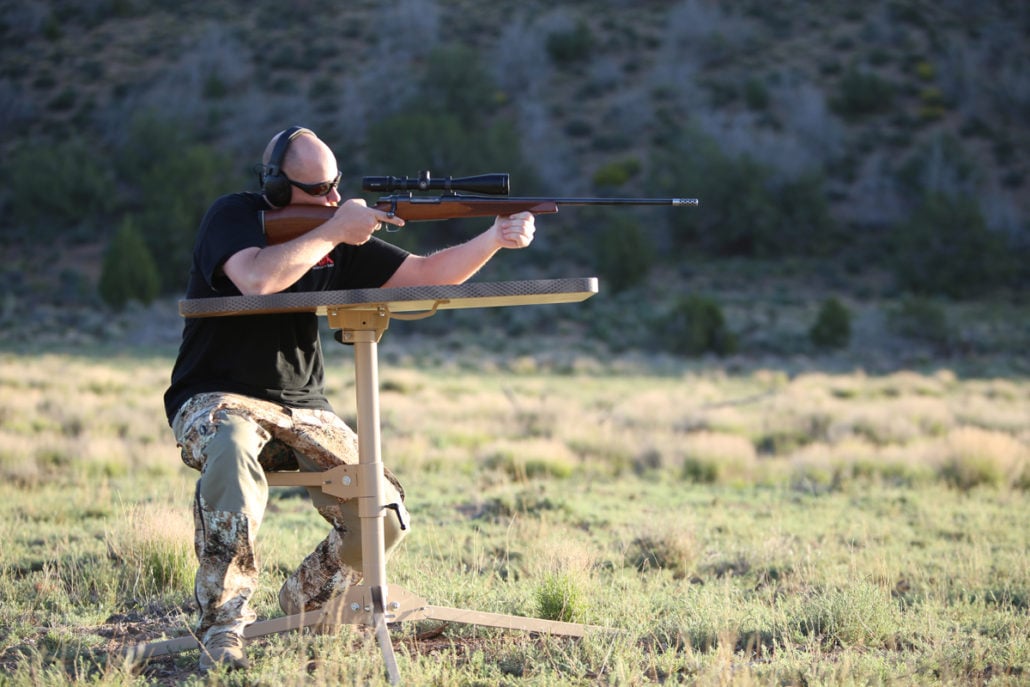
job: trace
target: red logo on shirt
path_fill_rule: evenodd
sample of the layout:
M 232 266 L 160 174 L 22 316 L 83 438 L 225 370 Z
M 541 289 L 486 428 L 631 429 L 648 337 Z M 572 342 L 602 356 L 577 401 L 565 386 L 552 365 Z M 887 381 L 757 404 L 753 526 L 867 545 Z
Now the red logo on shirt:
M 330 267 L 334 267 L 334 262 L 329 254 L 326 254 L 319 262 L 314 265 L 312 269 L 317 269 Z

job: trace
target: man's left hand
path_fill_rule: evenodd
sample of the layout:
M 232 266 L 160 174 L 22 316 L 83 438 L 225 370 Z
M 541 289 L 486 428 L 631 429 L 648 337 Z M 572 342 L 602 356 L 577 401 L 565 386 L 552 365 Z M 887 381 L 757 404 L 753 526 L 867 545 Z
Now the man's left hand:
M 492 227 L 499 244 L 502 248 L 517 249 L 525 248 L 530 245 L 533 239 L 535 231 L 535 216 L 529 212 L 522 212 L 509 216 L 502 216 L 496 218 Z

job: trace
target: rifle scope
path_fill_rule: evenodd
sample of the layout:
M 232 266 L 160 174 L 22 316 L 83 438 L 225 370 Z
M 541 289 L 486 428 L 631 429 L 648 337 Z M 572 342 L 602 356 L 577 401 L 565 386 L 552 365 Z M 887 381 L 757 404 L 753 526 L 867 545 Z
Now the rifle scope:
M 494 195 L 509 195 L 509 174 L 505 173 L 484 174 L 473 176 L 454 178 L 449 176 L 442 178 L 432 178 L 427 170 L 420 172 L 418 177 L 373 176 L 362 177 L 362 190 L 384 193 L 399 191 L 416 191 L 439 190 L 452 192 L 457 191 Z

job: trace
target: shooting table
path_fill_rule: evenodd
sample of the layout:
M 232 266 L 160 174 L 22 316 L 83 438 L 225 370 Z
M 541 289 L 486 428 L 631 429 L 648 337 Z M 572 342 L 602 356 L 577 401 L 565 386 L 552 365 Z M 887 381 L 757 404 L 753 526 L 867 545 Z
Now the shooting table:
M 269 486 L 313 486 L 341 499 L 358 498 L 364 579 L 320 610 L 255 622 L 246 628 L 244 637 L 251 638 L 314 626 L 322 630 L 341 624 L 357 624 L 374 628 L 391 684 L 400 680 L 387 623 L 426 619 L 570 636 L 583 636 L 589 627 L 580 624 L 435 606 L 401 587 L 387 585 L 384 527 L 384 476 L 381 449 L 377 344 L 392 319 L 419 319 L 435 314 L 438 310 L 581 302 L 598 292 L 597 278 L 570 278 L 566 279 L 470 283 L 460 285 L 350 290 L 182 300 L 179 313 L 188 318 L 299 312 L 311 312 L 327 318 L 330 328 L 338 330 L 338 340 L 354 346 L 359 464 L 344 464 L 322 472 L 267 472 Z M 133 646 L 128 652 L 133 658 L 147 658 L 198 648 L 197 637 L 189 636 Z

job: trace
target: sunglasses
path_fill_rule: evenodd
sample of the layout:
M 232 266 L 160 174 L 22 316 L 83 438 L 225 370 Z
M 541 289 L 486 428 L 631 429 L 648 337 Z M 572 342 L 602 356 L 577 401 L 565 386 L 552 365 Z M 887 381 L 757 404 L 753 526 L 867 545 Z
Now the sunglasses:
M 315 196 L 327 196 L 338 186 L 341 180 L 342 173 L 338 172 L 335 178 L 331 181 L 325 181 L 313 184 L 306 184 L 289 179 L 289 183 L 310 195 Z

